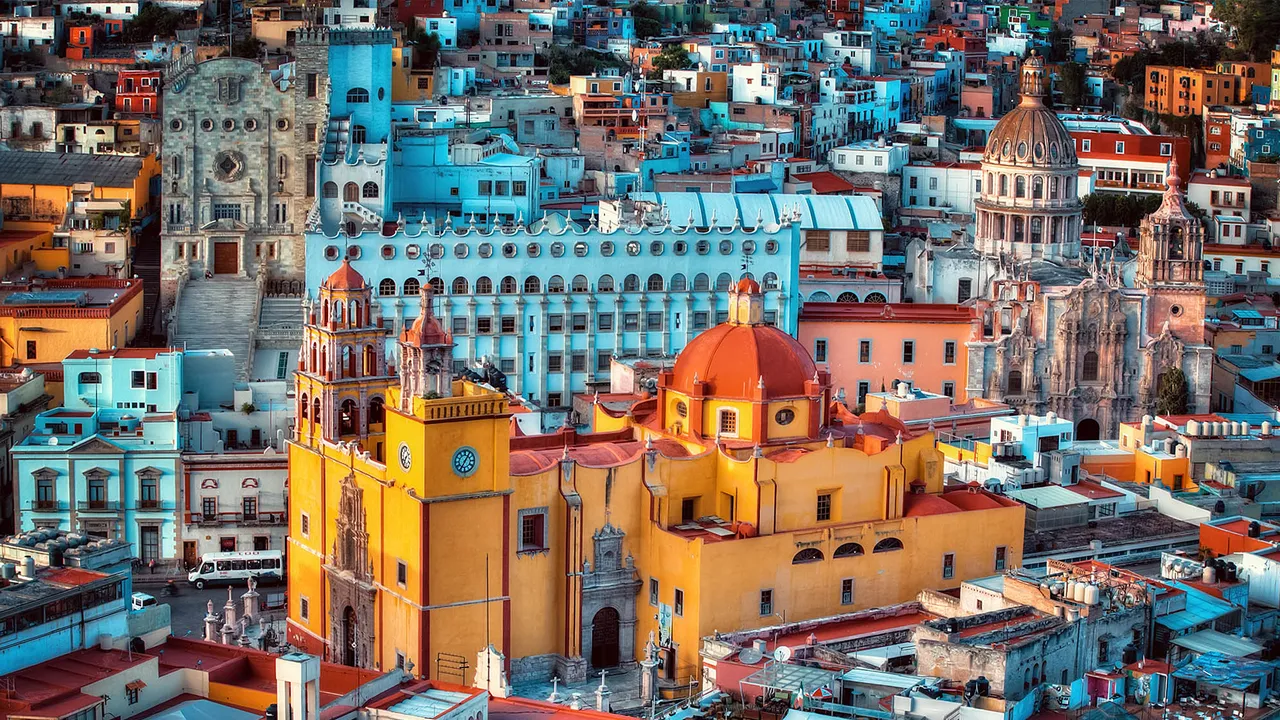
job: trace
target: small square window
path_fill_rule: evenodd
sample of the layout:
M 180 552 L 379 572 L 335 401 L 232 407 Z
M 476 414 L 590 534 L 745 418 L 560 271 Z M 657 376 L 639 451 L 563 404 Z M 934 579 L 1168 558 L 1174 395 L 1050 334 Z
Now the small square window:
M 397 569 L 396 576 L 397 584 L 402 588 L 406 586 L 407 582 L 407 564 L 401 560 L 397 560 Z

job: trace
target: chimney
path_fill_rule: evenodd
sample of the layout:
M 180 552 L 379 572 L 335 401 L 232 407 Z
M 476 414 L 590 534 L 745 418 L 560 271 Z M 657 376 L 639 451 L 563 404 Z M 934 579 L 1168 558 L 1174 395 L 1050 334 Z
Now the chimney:
M 319 688 L 320 662 L 316 656 L 295 652 L 276 658 L 277 704 L 281 715 L 292 720 L 320 720 L 320 692 Z

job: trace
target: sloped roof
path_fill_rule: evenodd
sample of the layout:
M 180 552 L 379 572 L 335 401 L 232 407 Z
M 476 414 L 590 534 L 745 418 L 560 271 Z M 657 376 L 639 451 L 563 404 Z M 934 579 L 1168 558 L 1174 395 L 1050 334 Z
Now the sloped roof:
M 100 187 L 113 187 L 132 188 L 143 168 L 143 160 L 137 157 L 72 153 L 41 152 L 0 152 L 0 177 L 19 179 L 24 184 L 68 186 L 84 182 L 91 182 Z

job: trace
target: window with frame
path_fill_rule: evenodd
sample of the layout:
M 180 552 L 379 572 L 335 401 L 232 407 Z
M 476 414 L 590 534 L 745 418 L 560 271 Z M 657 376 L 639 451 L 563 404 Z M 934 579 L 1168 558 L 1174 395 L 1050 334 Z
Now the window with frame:
M 504 316 L 500 318 L 500 332 L 503 334 L 513 334 L 517 331 L 516 316 Z
M 848 252 L 870 252 L 870 245 L 871 233 L 867 231 L 854 230 L 856 231 L 848 231 L 846 241 L 846 248 Z
M 131 379 L 131 383 L 130 387 L 134 389 L 141 389 L 145 387 L 146 381 L 146 373 L 143 371 L 131 371 L 130 377 Z
M 492 334 L 492 317 L 484 316 L 476 317 L 476 334 L 483 335 Z
M 909 364 L 914 363 L 914 341 L 908 340 L 903 341 L 902 352 L 902 362 L 905 364 Z
M 659 606 L 659 591 L 660 587 L 658 578 L 650 577 L 649 580 L 649 602 L 651 606 Z
M 955 383 L 949 381 L 943 383 L 942 387 L 942 391 L 945 396 L 954 400 L 955 398 Z
M 684 608 L 684 590 L 677 588 L 674 591 L 674 597 L 673 608 L 675 616 L 683 616 Z
M 548 356 L 548 372 L 554 373 L 563 371 L 563 356 L 559 353 L 550 353 Z
M 1004 571 L 1007 563 L 1007 547 L 1001 546 L 996 548 L 995 553 L 995 571 L 1000 572 Z
M 614 313 L 602 313 L 597 316 L 597 329 L 602 332 L 611 332 L 614 328 Z
M 126 687 L 126 692 L 127 704 L 132 705 L 139 703 L 139 688 L 132 683 L 129 683 Z
M 865 364 L 871 362 L 871 340 L 861 340 L 859 343 L 859 357 L 858 362 Z
M 310 525 L 309 518 L 309 514 L 303 512 L 300 517 L 300 533 L 305 538 L 309 538 L 309 531 Z
M 662 330 L 663 326 L 663 314 L 660 312 L 648 312 L 646 315 L 646 330 L 655 331 Z
M 806 249 L 812 251 L 826 252 L 830 250 L 830 235 L 829 231 L 823 230 L 808 230 L 806 233 Z
M 407 564 L 402 560 L 397 560 L 396 580 L 398 585 L 404 588 L 407 584 Z
M 816 505 L 816 518 L 818 522 L 826 522 L 831 520 L 832 516 L 832 494 L 828 492 L 818 494 Z
M 719 434 L 730 437 L 737 436 L 738 418 L 736 411 L 729 409 L 721 409 L 719 412 L 717 425 Z
M 944 364 L 953 365 L 956 363 L 956 354 L 957 346 L 955 341 L 949 341 L 944 341 Z
M 547 328 L 549 332 L 563 332 L 564 328 L 564 314 L 550 314 L 548 317 L 548 326 Z
M 827 339 L 816 339 L 814 345 L 814 358 L 815 362 L 826 362 L 827 358 Z
M 854 602 L 854 578 L 846 578 L 841 580 L 841 588 L 840 601 L 842 605 L 852 605 Z
M 639 313 L 625 313 L 623 317 L 623 331 L 638 331 L 640 319 Z
M 218 512 L 218 505 L 216 497 L 203 497 L 201 500 L 202 515 L 206 521 L 216 519 Z
M 587 357 L 585 352 L 576 352 L 571 354 L 570 358 L 571 362 L 571 372 L 586 372 Z
M 768 617 L 774 615 L 773 589 L 765 589 L 760 591 L 759 610 L 760 617 Z
M 955 557 L 954 553 L 945 553 L 943 558 L 942 579 L 951 579 L 954 577 L 955 569 Z
M 309 620 L 309 598 L 302 596 L 299 601 L 299 612 L 301 617 L 304 621 Z
M 537 552 L 547 549 L 546 538 L 546 510 L 542 509 L 521 511 L 520 516 L 520 552 Z

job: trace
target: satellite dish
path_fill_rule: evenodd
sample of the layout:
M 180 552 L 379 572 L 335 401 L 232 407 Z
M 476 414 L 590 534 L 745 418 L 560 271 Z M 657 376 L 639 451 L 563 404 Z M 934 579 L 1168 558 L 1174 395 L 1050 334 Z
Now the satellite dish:
M 49 438 L 48 445 L 53 446 L 57 446 L 59 443 L 58 439 L 55 435 L 54 437 Z
M 793 654 L 792 649 L 784 645 L 777 647 L 773 653 L 773 657 L 776 662 L 786 662 L 792 658 Z
M 740 662 L 749 665 L 753 665 L 761 661 L 763 657 L 761 651 L 753 647 L 749 647 L 740 651 L 738 658 Z

